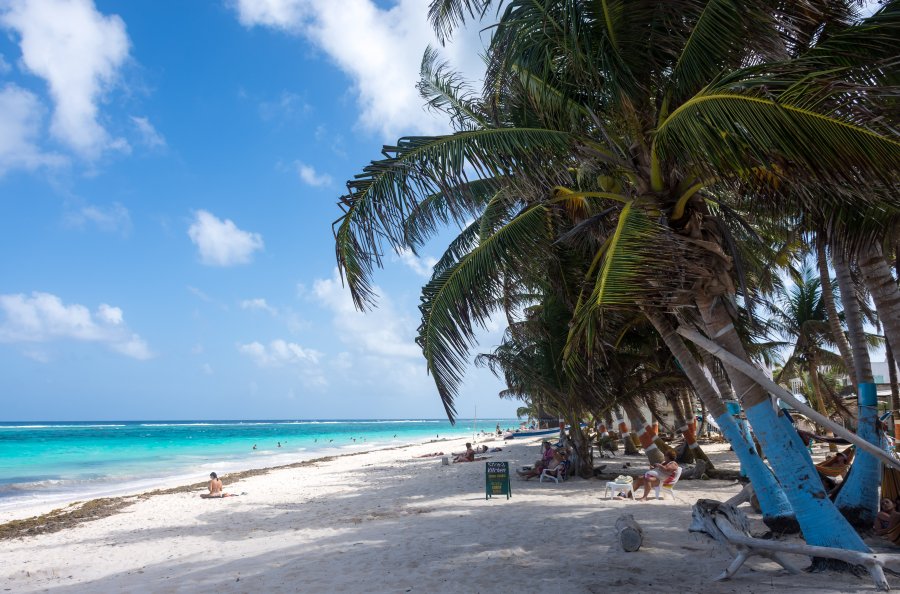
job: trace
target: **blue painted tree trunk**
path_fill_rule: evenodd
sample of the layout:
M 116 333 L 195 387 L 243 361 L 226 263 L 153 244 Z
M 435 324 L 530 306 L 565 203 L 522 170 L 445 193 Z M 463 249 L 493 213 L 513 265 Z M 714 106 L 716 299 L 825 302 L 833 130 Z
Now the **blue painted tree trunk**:
M 782 487 L 803 530 L 803 536 L 808 544 L 860 551 L 869 550 L 857 533 L 853 530 L 828 497 L 810 457 L 797 432 L 780 416 L 770 401 L 764 401 L 744 410 L 775 473 L 781 480 Z
M 858 528 L 868 528 L 873 524 L 878 508 L 878 489 L 880 482 L 881 463 L 871 454 L 857 447 L 857 452 L 849 474 L 836 500 L 836 505 L 852 525 Z M 858 423 L 857 434 L 868 442 L 880 447 L 881 441 L 877 425 L 878 421 L 876 386 L 872 383 L 860 383 L 858 387 L 859 401 Z
M 781 532 L 794 532 L 799 528 L 790 504 L 781 486 L 769 468 L 759 456 L 753 443 L 745 439 L 740 427 L 730 412 L 718 416 L 716 420 L 725 437 L 731 445 L 741 464 L 742 469 L 750 479 L 758 499 L 763 516 L 763 521 L 771 530 Z

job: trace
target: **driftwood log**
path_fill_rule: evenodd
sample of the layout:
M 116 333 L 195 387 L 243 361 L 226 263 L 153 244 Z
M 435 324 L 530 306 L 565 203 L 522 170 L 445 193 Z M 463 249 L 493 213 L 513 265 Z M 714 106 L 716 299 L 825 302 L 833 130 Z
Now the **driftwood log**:
M 624 551 L 629 552 L 633 552 L 638 550 L 642 543 L 642 530 L 631 514 L 624 514 L 617 519 L 615 524 L 618 540 Z
M 750 536 L 746 514 L 729 504 L 701 498 L 693 507 L 692 520 L 690 531 L 707 533 L 730 550 L 735 557 L 729 566 L 717 577 L 716 581 L 724 580 L 732 577 L 750 556 L 763 556 L 771 559 L 792 573 L 800 571 L 784 559 L 784 554 L 806 555 L 812 558 L 824 558 L 840 560 L 852 565 L 862 565 L 869 573 L 877 590 L 889 591 L 890 587 L 884 575 L 883 567 L 885 563 L 900 562 L 900 554 L 879 554 L 854 551 L 843 549 L 758 539 Z

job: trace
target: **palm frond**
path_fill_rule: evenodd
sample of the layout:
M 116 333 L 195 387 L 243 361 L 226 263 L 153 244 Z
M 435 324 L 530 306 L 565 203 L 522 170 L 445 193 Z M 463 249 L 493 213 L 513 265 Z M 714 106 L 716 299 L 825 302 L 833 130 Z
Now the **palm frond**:
M 895 138 L 885 136 L 846 122 L 841 119 L 757 95 L 712 88 L 703 91 L 677 108 L 659 127 L 655 141 L 656 147 L 663 156 L 676 160 L 689 159 L 696 167 L 707 170 L 708 174 L 726 178 L 744 170 L 750 155 L 762 166 L 781 162 L 795 173 L 823 184 L 843 185 L 852 184 L 858 188 L 896 183 L 898 172 L 896 165 L 900 160 L 900 142 Z
M 503 291 L 503 277 L 513 274 L 524 265 L 531 266 L 545 254 L 550 243 L 550 232 L 547 209 L 542 205 L 536 205 L 524 211 L 486 240 L 482 242 L 456 264 L 436 274 L 423 289 L 420 308 L 422 315 L 417 341 L 423 352 L 429 373 L 433 376 L 440 397 L 451 422 L 455 417 L 454 399 L 467 364 L 469 350 L 475 343 L 475 328 L 484 324 L 495 309 L 496 297 Z
M 439 53 L 429 45 L 423 55 L 420 70 L 420 80 L 416 87 L 425 101 L 427 108 L 445 113 L 450 117 L 450 121 L 456 131 L 488 127 L 488 123 L 474 99 L 474 92 L 459 73 L 452 71 L 447 61 L 439 61 Z
M 417 208 L 422 197 L 442 193 L 447 201 L 446 208 L 464 211 L 470 208 L 468 193 L 453 190 L 469 183 L 471 173 L 483 179 L 516 173 L 566 154 L 570 139 L 566 133 L 542 129 L 502 128 L 459 132 L 448 136 L 400 138 L 396 146 L 384 146 L 385 159 L 374 161 L 352 180 L 347 182 L 348 193 L 340 199 L 339 205 L 344 213 L 333 225 L 338 266 L 348 284 L 356 306 L 362 309 L 371 304 L 373 297 L 370 277 L 374 266 L 381 266 L 384 244 L 396 249 L 406 247 L 406 220 Z

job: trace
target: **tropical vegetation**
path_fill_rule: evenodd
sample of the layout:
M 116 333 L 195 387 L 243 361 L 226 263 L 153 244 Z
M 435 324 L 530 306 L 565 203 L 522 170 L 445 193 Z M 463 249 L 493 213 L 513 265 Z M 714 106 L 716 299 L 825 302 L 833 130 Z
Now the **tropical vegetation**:
M 817 377 L 822 365 L 844 365 L 861 391 L 872 382 L 862 315 L 869 294 L 889 345 L 900 346 L 900 290 L 890 264 L 896 259 L 900 138 L 896 128 L 900 2 L 888 0 L 864 17 L 858 3 L 846 1 L 599 0 L 432 0 L 430 14 L 435 31 L 444 40 L 467 21 L 486 23 L 491 34 L 483 88 L 478 93 L 429 48 L 423 57 L 420 90 L 428 106 L 445 114 L 454 132 L 442 136 L 401 138 L 350 182 L 334 227 L 338 265 L 358 308 L 374 306 L 372 277 L 386 250 L 416 250 L 443 228 L 459 228 L 422 292 L 418 342 L 449 418 L 480 327 L 494 316 L 505 316 L 509 326 L 503 344 L 480 358 L 506 380 L 509 394 L 544 403 L 570 421 L 582 465 L 590 466 L 589 446 L 577 423 L 662 396 L 696 395 L 734 446 L 747 442 L 724 402 L 736 395 L 768 462 L 746 447 L 734 447 L 755 487 L 767 524 L 784 528 L 796 522 L 809 544 L 868 550 L 848 521 L 871 524 L 878 496 L 866 488 L 841 496 L 837 506 L 826 496 L 796 433 L 784 423 L 767 390 L 728 363 L 722 364 L 684 341 L 679 328 L 697 330 L 746 363 L 769 357 L 775 329 L 795 345 L 784 366 Z M 811 247 L 820 275 L 805 269 L 791 294 L 781 287 L 779 271 Z M 848 481 L 871 481 L 878 460 L 860 451 Z M 835 270 L 844 319 L 820 291 Z M 649 456 L 657 436 L 641 440 Z

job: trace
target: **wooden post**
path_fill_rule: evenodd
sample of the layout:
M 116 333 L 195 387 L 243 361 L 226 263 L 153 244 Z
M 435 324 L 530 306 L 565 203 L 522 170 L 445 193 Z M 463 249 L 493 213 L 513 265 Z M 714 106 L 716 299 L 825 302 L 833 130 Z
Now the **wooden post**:
M 619 517 L 616 521 L 615 525 L 618 539 L 624 551 L 629 552 L 633 552 L 638 550 L 642 543 L 642 530 L 631 514 L 626 514 Z

